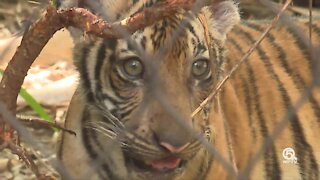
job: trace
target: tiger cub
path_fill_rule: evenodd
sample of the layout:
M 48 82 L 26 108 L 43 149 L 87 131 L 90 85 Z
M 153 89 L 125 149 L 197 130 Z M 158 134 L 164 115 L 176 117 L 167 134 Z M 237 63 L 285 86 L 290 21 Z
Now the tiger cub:
M 312 59 L 306 44 L 297 31 L 279 25 L 270 32 L 249 58 L 226 83 L 216 97 L 212 100 L 195 116 L 191 117 L 192 113 L 199 105 L 215 88 L 217 84 L 241 58 L 258 38 L 268 23 L 250 21 L 241 23 L 237 5 L 232 1 L 224 1 L 201 9 L 198 13 L 187 12 L 182 9 L 174 15 L 156 22 L 152 25 L 141 29 L 124 39 L 103 39 L 95 38 L 78 40 L 74 52 L 74 59 L 80 75 L 80 84 L 71 102 L 65 124 L 66 128 L 75 131 L 77 135 L 63 133 L 60 149 L 58 155 L 73 179 L 173 179 L 177 180 L 220 179 L 233 179 L 238 177 L 244 179 L 320 179 L 320 88 L 314 88 L 299 107 L 293 110 L 301 96 L 312 83 L 314 78 L 320 78 L 320 73 L 312 71 L 317 63 Z M 111 22 L 128 17 L 144 7 L 152 6 L 156 1 L 125 1 L 105 0 L 103 1 L 87 1 L 85 6 Z M 316 20 L 312 26 L 314 47 L 319 46 L 320 22 Z M 253 164 L 252 160 L 266 140 L 272 136 L 270 143 Z M 272 135 L 279 129 L 279 123 L 286 118 L 290 119 L 277 136 Z M 296 23 L 307 37 L 308 23 Z M 77 33 L 72 34 L 77 39 Z

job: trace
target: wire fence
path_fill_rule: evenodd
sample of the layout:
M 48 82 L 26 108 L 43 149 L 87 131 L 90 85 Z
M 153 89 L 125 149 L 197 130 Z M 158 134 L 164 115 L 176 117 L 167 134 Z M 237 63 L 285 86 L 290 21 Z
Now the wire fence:
M 207 1 L 204 0 L 197 0 L 190 11 L 179 24 L 177 29 L 172 34 L 172 38 L 165 43 L 165 46 L 161 47 L 156 55 L 147 54 L 141 46 L 132 38 L 131 34 L 124 29 L 120 28 L 116 29 L 127 41 L 131 43 L 142 56 L 142 62 L 151 70 L 152 74 L 150 74 L 149 94 L 147 98 L 150 98 L 154 101 L 158 101 L 164 111 L 170 115 L 177 125 L 184 129 L 202 144 L 203 148 L 207 150 L 212 157 L 222 165 L 229 175 L 235 179 L 248 179 L 263 154 L 269 150 L 272 144 L 280 135 L 290 122 L 293 116 L 306 102 L 312 95 L 312 93 L 319 84 L 320 78 L 320 59 L 320 49 L 317 44 L 311 42 L 311 34 L 306 33 L 301 30 L 290 17 L 290 16 L 283 11 L 290 5 L 291 1 L 287 0 L 282 8 L 277 4 L 275 4 L 268 0 L 260 0 L 267 8 L 276 14 L 272 22 L 252 47 L 239 61 L 230 72 L 227 72 L 226 74 L 209 95 L 190 116 L 193 117 L 200 113 L 204 113 L 207 104 L 211 102 L 217 96 L 219 96 L 219 92 L 223 89 L 224 83 L 228 81 L 241 65 L 241 64 L 247 60 L 250 55 L 273 27 L 279 21 L 297 34 L 305 47 L 310 48 L 313 70 L 313 79 L 311 84 L 304 89 L 297 101 L 287 109 L 287 113 L 278 122 L 274 127 L 269 136 L 263 140 L 262 146 L 256 152 L 249 161 L 244 169 L 239 171 L 236 166 L 222 155 L 225 153 L 219 151 L 214 145 L 209 142 L 203 134 L 198 132 L 190 125 L 185 123 L 185 119 L 173 105 L 163 92 L 163 87 L 161 83 L 161 77 L 158 71 L 159 64 L 164 57 L 171 49 L 173 45 L 193 17 L 192 14 L 197 14 Z M 40 152 L 41 156 L 46 157 L 53 153 L 36 140 L 37 138 L 32 135 L 27 128 L 12 115 L 5 107 L 4 103 L 0 101 L 0 112 L 4 120 L 17 131 L 19 135 L 24 137 L 26 144 L 30 145 L 33 149 Z M 70 175 L 62 163 L 59 159 L 52 159 L 50 163 L 56 169 L 63 179 L 71 179 Z M 147 103 L 142 105 L 136 114 L 138 116 L 146 111 L 148 100 Z M 95 161 L 97 168 L 103 164 L 100 158 Z M 90 177 L 97 172 L 92 171 L 87 173 L 87 177 Z M 150 58 L 154 59 L 152 62 L 148 61 Z M 233 128 L 225 127 L 230 130 Z

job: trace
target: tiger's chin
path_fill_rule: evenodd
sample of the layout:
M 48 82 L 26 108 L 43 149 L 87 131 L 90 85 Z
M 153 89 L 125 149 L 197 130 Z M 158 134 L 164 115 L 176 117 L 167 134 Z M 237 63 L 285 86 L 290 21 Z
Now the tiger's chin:
M 131 173 L 137 174 L 146 178 L 161 179 L 171 179 L 182 174 L 184 171 L 187 164 L 188 160 L 184 160 L 180 158 L 173 156 L 169 156 L 165 158 L 161 159 L 153 160 L 144 160 L 140 159 L 137 157 L 133 157 L 126 155 L 124 156 L 125 160 L 128 171 L 131 171 Z

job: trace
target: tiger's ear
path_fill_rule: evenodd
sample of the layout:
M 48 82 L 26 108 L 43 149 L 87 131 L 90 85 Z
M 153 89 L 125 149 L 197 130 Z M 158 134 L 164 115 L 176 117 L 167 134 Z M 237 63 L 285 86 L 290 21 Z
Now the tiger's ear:
M 224 41 L 227 33 L 237 24 L 239 23 L 240 19 L 239 9 L 237 4 L 233 1 L 229 0 L 228 1 L 224 1 L 214 5 L 213 4 L 210 8 L 211 14 L 211 21 L 210 26 L 211 24 L 211 30 L 215 31 L 212 33 L 219 33 L 216 35 L 220 37 L 222 41 Z

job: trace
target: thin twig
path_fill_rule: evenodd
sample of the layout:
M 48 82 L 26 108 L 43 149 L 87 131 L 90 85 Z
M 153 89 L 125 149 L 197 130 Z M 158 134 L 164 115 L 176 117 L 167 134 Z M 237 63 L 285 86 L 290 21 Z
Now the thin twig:
M 59 125 L 55 123 L 49 122 L 42 119 L 35 118 L 23 117 L 18 117 L 16 118 L 24 124 L 24 125 L 28 125 L 32 127 L 38 126 L 50 128 L 54 127 L 55 128 L 59 129 L 75 136 L 76 136 L 76 133 L 73 131 L 60 126 L 61 125 Z
M 240 174 L 239 179 L 247 179 L 261 156 L 269 149 L 272 144 L 273 140 L 275 140 L 280 135 L 283 130 L 291 120 L 294 113 L 298 111 L 304 104 L 307 99 L 312 95 L 313 88 L 317 86 L 319 82 L 319 77 L 314 75 L 310 86 L 305 87 L 304 91 L 294 105 L 290 106 L 283 118 L 277 123 L 270 136 L 267 137 L 262 144 L 262 146 L 258 149 L 257 153 L 253 156 L 244 169 Z M 282 23 L 286 24 L 292 31 L 294 31 L 298 38 L 303 42 L 305 46 L 312 49 L 313 54 L 310 54 L 310 57 L 315 65 L 311 65 L 314 67 L 313 71 L 314 74 L 318 74 L 320 71 L 320 67 L 317 63 L 317 58 L 319 57 L 320 53 L 318 50 L 320 47 L 318 46 L 313 47 L 313 46 L 309 47 L 310 43 L 308 43 L 309 39 L 308 38 L 299 27 L 295 26 L 294 23 L 290 19 L 288 15 L 284 14 L 281 18 Z M 274 11 L 279 11 L 267 0 L 260 0 L 265 6 Z M 288 0 L 287 3 L 290 3 L 290 0 Z
M 155 99 L 159 102 L 166 112 L 170 114 L 178 125 L 184 128 L 186 132 L 190 133 L 194 139 L 200 141 L 203 146 L 210 154 L 217 161 L 221 164 L 228 174 L 231 179 L 232 179 L 238 176 L 237 169 L 236 170 L 232 163 L 222 156 L 222 153 L 218 151 L 216 147 L 207 140 L 203 135 L 196 131 L 193 127 L 186 123 L 185 122 L 185 118 L 182 117 L 177 111 L 169 102 L 167 98 L 158 90 L 156 90 Z
M 8 141 L 4 143 L 6 146 L 5 148 L 7 148 L 11 150 L 11 152 L 17 155 L 25 162 L 27 166 L 31 168 L 32 172 L 36 175 L 37 179 L 42 180 L 47 180 L 52 179 L 52 178 L 41 173 L 40 172 L 37 165 L 34 163 L 33 159 L 29 154 L 27 150 L 14 143 L 10 141 Z
M 311 56 L 313 54 L 313 50 L 312 46 L 313 48 L 312 41 L 312 22 L 313 20 L 312 15 L 313 17 L 312 10 L 312 0 L 309 0 L 309 35 L 310 43 L 309 48 Z
M 16 101 L 19 90 L 28 71 L 28 70 L 45 45 L 53 35 L 57 31 L 64 27 L 73 26 L 81 29 L 85 32 L 99 37 L 108 38 L 119 38 L 123 36 L 113 29 L 117 27 L 122 27 L 132 33 L 137 30 L 152 24 L 159 20 L 172 15 L 180 8 L 190 9 L 192 5 L 193 0 L 168 0 L 167 3 L 160 3 L 153 7 L 143 9 L 142 11 L 137 13 L 122 21 L 110 24 L 99 18 L 85 9 L 81 8 L 72 8 L 65 10 L 61 10 L 57 11 L 54 7 L 49 6 L 45 15 L 38 21 L 26 32 L 18 49 L 9 63 L 5 71 L 2 79 L 0 83 L 0 96 L 7 106 L 10 111 L 15 113 L 16 105 Z M 0 134 L 11 129 L 1 129 Z M 14 134 L 10 131 L 11 136 Z
M 27 152 L 26 150 L 12 142 L 8 141 L 7 144 L 7 148 L 11 150 L 11 152 L 17 155 L 25 162 L 27 166 L 31 168 L 32 172 L 38 177 L 39 177 L 43 176 L 41 175 L 37 166 L 34 162 L 32 158 Z
M 26 75 L 31 65 L 35 59 L 39 54 L 44 46 L 56 31 L 62 28 L 62 26 L 56 27 L 51 24 L 59 24 L 59 19 L 57 14 L 54 8 L 50 7 L 47 10 L 47 12 L 42 19 L 41 19 L 31 27 L 30 31 L 26 32 L 23 38 L 20 46 L 9 63 L 3 75 L 3 77 L 0 83 L 0 96 L 2 101 L 5 102 L 8 109 L 15 114 L 16 108 L 16 101 L 18 93 Z M 9 131 L 10 136 L 13 137 L 13 131 L 9 129 L 4 128 L 0 130 L 0 135 L 2 135 L 5 131 Z M 3 122 L 3 117 L 1 121 Z
M 290 0 L 286 2 L 286 3 L 271 23 L 262 34 L 260 37 L 248 51 L 242 58 L 230 71 L 219 83 L 213 92 L 211 92 L 207 98 L 202 102 L 201 103 L 197 109 L 192 113 L 191 117 L 193 117 L 202 110 L 209 101 L 219 92 L 222 87 L 232 75 L 233 75 L 243 62 L 245 62 L 251 54 L 259 45 L 265 37 L 270 31 L 278 22 L 280 17 L 282 14 L 286 9 L 288 7 L 292 0 Z
M 285 117 L 281 118 L 280 122 L 276 124 L 271 133 L 264 141 L 261 146 L 258 150 L 256 154 L 251 158 L 247 165 L 242 172 L 239 173 L 239 175 L 238 180 L 244 180 L 249 179 L 251 172 L 257 163 L 260 159 L 261 156 L 269 149 L 273 142 L 273 141 L 277 139 L 283 130 L 288 124 L 292 118 L 295 112 L 299 111 L 299 109 L 303 106 L 306 101 L 312 94 L 312 89 L 316 86 L 313 84 L 312 86 L 308 87 L 307 86 L 302 94 L 295 104 L 290 107 L 287 112 L 284 116 Z
M 193 6 L 196 0 L 167 0 L 167 1 L 155 4 L 154 6 L 144 9 L 118 22 L 113 23 L 109 23 L 93 14 L 86 9 L 82 8 L 72 8 L 65 10 L 60 10 L 57 12 L 60 16 L 62 22 L 67 26 L 73 26 L 83 30 L 85 32 L 99 37 L 106 38 L 122 38 L 126 36 L 122 33 L 117 31 L 116 28 L 121 28 L 125 29 L 128 33 L 133 33 L 139 29 L 149 26 L 162 19 L 173 15 L 180 9 L 190 10 Z M 208 2 L 218 2 L 218 0 L 206 0 L 206 3 L 203 3 L 203 5 L 208 4 Z
M 16 119 L 15 115 L 14 115 L 9 111 L 8 110 L 5 105 L 0 98 L 0 114 L 3 118 L 4 122 L 8 124 L 15 129 L 18 133 L 19 134 L 24 137 L 24 139 L 25 143 L 29 145 L 33 148 L 40 152 L 45 157 L 47 157 L 51 155 L 50 151 L 52 150 L 42 146 L 44 145 L 40 143 L 36 140 L 36 139 L 26 128 L 21 122 Z M 62 163 L 59 159 L 52 159 L 54 160 L 50 160 L 50 162 L 53 166 L 59 173 L 61 175 L 62 179 L 70 179 L 70 176 L 66 169 Z
M 64 27 L 73 26 L 81 29 L 86 33 L 105 38 L 122 38 L 121 34 L 114 30 L 117 27 L 121 27 L 131 33 L 132 33 L 139 29 L 152 24 L 165 17 L 174 14 L 177 10 L 182 8 L 189 9 L 192 5 L 193 0 L 167 0 L 167 3 L 161 3 L 154 7 L 147 8 L 120 22 L 109 24 L 88 11 L 88 10 L 80 8 L 72 8 L 65 10 L 61 10 L 57 11 L 53 6 L 49 6 L 44 16 L 27 30 L 22 39 L 21 44 L 6 68 L 2 79 L 0 83 L 0 93 L 1 101 L 7 104 L 0 103 L 0 115 L 1 125 L 7 128 L 0 129 L 1 140 L 6 136 L 3 134 L 7 134 L 8 139 L 13 138 L 13 130 L 4 124 L 6 123 L 13 127 L 18 133 L 26 138 L 34 148 L 42 149 L 37 142 L 33 141 L 32 135 L 25 129 L 21 123 L 14 118 L 13 114 L 15 114 L 16 108 L 16 101 L 18 93 L 25 77 L 30 67 L 45 45 L 53 35 L 57 31 Z M 54 163 L 58 163 L 57 169 L 63 177 L 70 177 L 58 160 Z M 28 158 L 21 154 L 22 158 L 28 163 L 30 163 Z M 13 151 L 19 152 L 17 148 L 10 149 Z M 210 3 L 214 1 L 206 1 Z

